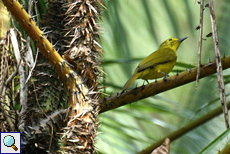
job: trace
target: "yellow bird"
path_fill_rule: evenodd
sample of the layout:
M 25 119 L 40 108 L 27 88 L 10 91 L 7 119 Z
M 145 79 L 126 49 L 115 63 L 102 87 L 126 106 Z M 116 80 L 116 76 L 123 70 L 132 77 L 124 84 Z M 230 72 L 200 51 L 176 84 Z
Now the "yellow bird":
M 147 80 L 151 79 L 155 79 L 168 76 L 168 74 L 173 68 L 175 64 L 177 59 L 177 55 L 176 51 L 181 43 L 186 39 L 188 38 L 186 37 L 180 39 L 174 38 L 172 38 L 168 39 L 162 43 L 156 51 L 152 53 L 141 61 L 135 70 L 131 78 L 127 81 L 122 90 L 123 91 L 130 87 L 133 82 L 137 79 L 142 79 L 147 81 Z

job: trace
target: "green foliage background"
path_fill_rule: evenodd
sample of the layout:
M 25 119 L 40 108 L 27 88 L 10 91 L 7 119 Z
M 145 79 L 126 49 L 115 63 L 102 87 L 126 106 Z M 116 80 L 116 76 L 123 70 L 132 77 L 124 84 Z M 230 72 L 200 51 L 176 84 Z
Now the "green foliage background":
M 167 0 L 104 0 L 107 10 L 102 11 L 101 32 L 101 42 L 104 52 L 102 65 L 106 74 L 105 85 L 107 87 L 105 93 L 109 94 L 119 92 L 125 83 L 132 74 L 140 60 L 156 50 L 161 42 L 171 37 L 181 38 L 186 36 L 189 38 L 182 43 L 178 51 L 178 62 L 173 71 L 170 75 L 175 75 L 177 70 L 182 71 L 197 65 L 197 58 L 199 31 L 194 30 L 199 23 L 200 13 L 200 5 L 194 0 L 179 0 L 175 1 Z M 100 152 L 105 153 L 123 153 L 125 154 L 138 152 L 172 132 L 207 113 L 219 106 L 219 91 L 217 83 L 217 77 L 213 75 L 200 80 L 197 90 L 194 82 L 135 103 L 104 113 L 100 115 L 101 126 L 98 130 L 102 133 L 97 136 L 97 147 Z M 225 130 L 224 117 L 220 115 L 179 138 L 171 143 L 171 154 L 192 154 L 200 152 L 206 146 Z M 226 0 L 219 0 L 214 3 L 218 27 L 219 43 L 222 56 L 230 54 L 229 50 L 230 42 L 229 35 L 230 31 L 229 27 L 230 19 L 228 15 L 230 12 L 230 3 Z M 202 64 L 215 60 L 213 42 L 212 37 L 206 38 L 206 35 L 211 32 L 211 27 L 209 13 L 209 8 L 205 8 L 204 13 L 204 25 L 203 38 L 206 39 L 203 43 L 202 54 Z M 217 145 L 210 153 L 217 153 L 217 151 L 225 146 L 227 138 Z M 228 78 L 229 70 L 224 71 L 226 84 L 226 94 L 229 94 Z M 140 87 L 144 82 L 140 80 L 135 83 Z M 209 2 L 205 0 L 205 5 Z
M 102 19 L 99 24 L 101 28 L 101 39 L 100 43 L 104 51 L 102 64 L 105 74 L 105 78 L 104 85 L 106 86 L 105 95 L 115 94 L 120 91 L 124 84 L 132 74 L 139 61 L 157 49 L 160 43 L 171 37 L 181 38 L 186 36 L 189 38 L 182 43 L 178 51 L 178 60 L 176 65 L 170 75 L 175 75 L 178 69 L 179 72 L 190 68 L 196 66 L 197 62 L 197 58 L 199 31 L 194 30 L 199 23 L 200 7 L 196 0 L 102 0 L 107 9 L 102 10 Z M 99 115 L 101 125 L 98 131 L 97 142 L 96 146 L 99 153 L 116 154 L 130 154 L 138 152 L 183 126 L 200 117 L 220 106 L 219 97 L 219 91 L 217 83 L 217 77 L 213 75 L 200 80 L 197 90 L 195 87 L 195 82 L 179 87 L 163 93 Z M 221 134 L 225 131 L 225 127 L 223 115 L 220 115 L 184 135 L 178 139 L 171 142 L 171 154 L 193 154 L 198 153 Z M 217 21 L 220 50 L 222 55 L 230 55 L 230 27 L 230 5 L 229 0 L 219 0 L 214 2 Z M 206 35 L 211 32 L 211 27 L 209 13 L 209 8 L 205 8 L 204 13 L 204 37 L 202 55 L 202 64 L 208 63 L 210 59 L 212 62 L 215 58 L 212 36 L 206 39 Z M 44 14 L 49 2 L 45 0 L 39 0 L 34 9 L 38 23 L 41 20 L 40 15 Z M 224 73 L 225 77 L 226 95 L 229 96 L 230 93 L 229 79 L 230 71 L 225 69 Z M 225 146 L 227 142 L 227 138 L 221 141 L 218 141 L 218 145 L 209 152 L 210 154 L 217 153 L 217 151 Z M 20 3 L 24 6 L 28 6 L 28 0 L 21 0 Z M 137 85 L 141 86 L 144 81 L 138 80 L 133 86 Z M 205 0 L 206 5 L 209 0 Z

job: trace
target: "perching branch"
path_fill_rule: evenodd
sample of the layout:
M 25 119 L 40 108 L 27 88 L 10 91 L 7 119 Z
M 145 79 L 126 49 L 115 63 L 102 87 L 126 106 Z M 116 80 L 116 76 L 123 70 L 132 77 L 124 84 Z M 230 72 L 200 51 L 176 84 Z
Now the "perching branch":
M 156 83 L 156 82 L 151 83 L 131 90 L 123 93 L 119 93 L 111 96 L 107 98 L 104 98 L 101 103 L 101 109 L 100 113 L 117 108 L 124 105 L 132 103 L 137 101 L 163 92 L 180 86 L 191 82 L 196 80 L 197 67 L 192 69 L 187 71 L 185 71 L 181 73 L 167 78 L 167 81 L 161 80 Z M 200 68 L 200 77 L 198 78 L 202 78 L 213 74 L 217 72 L 216 67 L 216 62 L 212 62 L 204 65 Z M 223 69 L 225 69 L 230 68 L 230 56 L 226 57 L 221 60 Z

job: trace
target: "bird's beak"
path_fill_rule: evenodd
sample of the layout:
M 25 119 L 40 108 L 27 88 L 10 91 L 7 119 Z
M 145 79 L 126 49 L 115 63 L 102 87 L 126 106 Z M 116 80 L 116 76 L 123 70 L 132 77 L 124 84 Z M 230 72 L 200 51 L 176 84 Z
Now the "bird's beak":
M 184 40 L 188 38 L 189 37 L 185 37 L 177 40 L 179 41 L 177 42 L 181 42 L 180 43 L 184 41 Z

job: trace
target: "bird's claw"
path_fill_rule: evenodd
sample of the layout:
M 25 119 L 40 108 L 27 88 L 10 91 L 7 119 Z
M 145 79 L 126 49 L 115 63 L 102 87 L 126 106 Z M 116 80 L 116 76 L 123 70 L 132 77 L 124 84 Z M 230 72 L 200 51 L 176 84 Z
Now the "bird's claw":
M 167 80 L 167 77 L 169 77 L 168 73 L 167 75 L 166 73 L 164 77 L 163 78 L 163 79 L 166 83 Z

